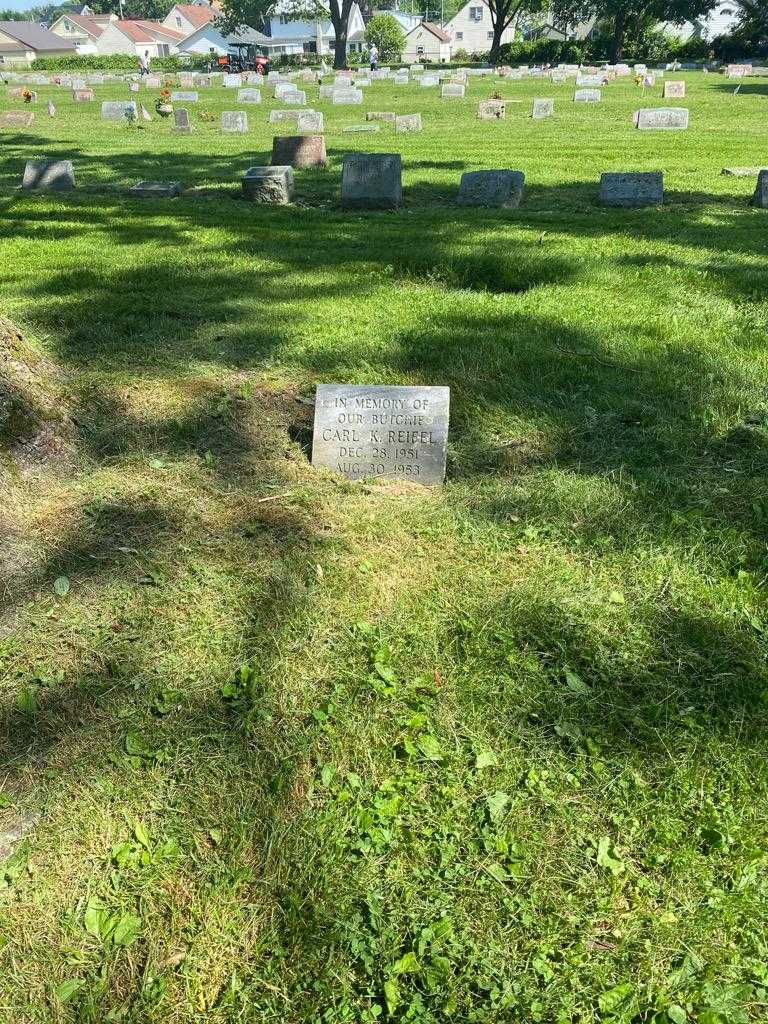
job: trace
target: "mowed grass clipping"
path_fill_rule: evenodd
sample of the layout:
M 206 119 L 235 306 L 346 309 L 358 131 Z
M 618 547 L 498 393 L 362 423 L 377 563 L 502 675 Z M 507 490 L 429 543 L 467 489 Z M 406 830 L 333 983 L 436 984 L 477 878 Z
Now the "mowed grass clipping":
M 433 90 L 374 83 L 360 109 L 307 101 L 326 115 L 329 169 L 297 173 L 294 207 L 251 207 L 238 198 L 241 172 L 269 160 L 272 100 L 248 109 L 250 133 L 231 137 L 192 115 L 194 134 L 177 137 L 166 122 L 131 128 L 99 120 L 100 100 L 128 97 L 127 86 L 96 87 L 97 104 L 70 104 L 67 91 L 41 87 L 30 132 L 1 134 L 0 305 L 25 337 L 3 341 L 0 667 L 4 713 L 1 837 L 27 833 L 0 869 L 0 1017 L 14 1022 L 424 1022 L 607 1024 L 749 1024 L 766 1019 L 768 881 L 766 595 L 768 515 L 767 212 L 747 206 L 755 180 L 720 176 L 721 167 L 765 164 L 767 86 L 758 78 L 734 91 L 719 75 L 674 74 L 687 80 L 688 132 L 636 132 L 631 111 L 662 103 L 660 86 L 643 93 L 626 79 L 606 86 L 601 105 L 572 104 L 573 83 L 471 81 L 465 100 L 441 100 Z M 449 479 L 437 491 L 383 481 L 352 485 L 307 463 L 316 382 L 450 385 Z M 399 213 L 345 213 L 338 208 L 342 153 L 358 149 L 403 153 L 405 208 Z M 517 211 L 473 211 L 453 205 L 462 170 L 524 169 L 527 197 Z M 664 170 L 666 205 L 644 211 L 609 211 L 596 204 L 602 170 Z M 80 190 L 65 197 L 16 193 L 27 157 L 73 158 Z M 422 134 L 343 134 L 366 110 L 424 114 Z M 172 202 L 129 200 L 124 190 L 139 179 L 182 179 L 192 193 Z M 476 103 L 497 89 L 510 101 L 505 122 L 477 122 Z M 230 90 L 200 90 L 199 110 L 238 109 Z M 554 118 L 531 121 L 533 96 L 555 96 Z

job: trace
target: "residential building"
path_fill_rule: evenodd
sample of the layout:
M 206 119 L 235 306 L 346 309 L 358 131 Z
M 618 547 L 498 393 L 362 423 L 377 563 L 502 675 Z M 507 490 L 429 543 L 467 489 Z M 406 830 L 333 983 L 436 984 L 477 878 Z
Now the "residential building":
M 26 21 L 0 21 L 0 67 L 29 64 L 38 57 L 76 56 L 76 50 L 73 42 L 64 39 L 38 24 Z
M 315 20 L 295 20 L 290 13 L 290 8 L 286 6 L 285 11 L 281 13 L 279 7 L 265 28 L 265 34 L 268 38 L 265 48 L 268 55 L 314 53 L 321 55 L 333 53 L 335 42 L 335 32 L 330 18 Z M 355 38 L 365 30 L 365 24 L 358 4 L 354 3 L 351 9 L 348 24 L 348 40 Z
M 49 27 L 49 31 L 74 44 L 78 54 L 93 54 L 97 52 L 96 43 L 109 23 L 118 20 L 117 15 L 113 14 L 96 16 L 71 13 L 65 13 L 55 19 Z
M 411 62 L 426 61 L 432 63 L 448 63 L 451 58 L 451 37 L 439 26 L 426 21 L 422 21 L 405 35 L 405 48 L 402 56 L 404 61 Z
M 145 20 L 118 20 L 109 23 L 95 44 L 98 54 L 109 54 L 122 53 L 140 56 L 148 51 L 150 57 L 163 57 L 175 52 L 180 42 L 186 37 L 186 33 L 177 31 L 157 22 Z
M 452 51 L 464 50 L 469 54 L 478 53 L 483 54 L 489 51 L 493 38 L 493 27 L 490 9 L 484 0 L 469 0 L 444 27 L 445 32 L 451 37 Z M 502 43 L 513 42 L 515 37 L 516 17 L 502 35 Z

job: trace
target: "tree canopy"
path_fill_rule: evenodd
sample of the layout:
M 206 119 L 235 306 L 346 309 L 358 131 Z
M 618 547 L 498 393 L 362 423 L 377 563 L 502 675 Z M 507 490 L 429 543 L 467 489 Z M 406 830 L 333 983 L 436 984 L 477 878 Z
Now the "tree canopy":
M 389 14 L 379 14 L 370 19 L 366 27 L 365 38 L 369 46 L 375 44 L 379 52 L 380 57 L 384 60 L 399 60 L 405 46 L 405 35 L 401 26 L 397 19 Z

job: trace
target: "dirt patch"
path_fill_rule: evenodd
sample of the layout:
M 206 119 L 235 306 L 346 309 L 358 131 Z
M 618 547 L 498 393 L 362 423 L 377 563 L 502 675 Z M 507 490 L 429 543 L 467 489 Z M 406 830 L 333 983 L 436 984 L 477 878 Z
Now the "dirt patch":
M 73 449 L 74 427 L 64 393 L 65 374 L 55 363 L 36 352 L 11 322 L 0 316 L 0 480 L 3 474 L 24 475 L 35 467 L 54 462 L 68 461 Z

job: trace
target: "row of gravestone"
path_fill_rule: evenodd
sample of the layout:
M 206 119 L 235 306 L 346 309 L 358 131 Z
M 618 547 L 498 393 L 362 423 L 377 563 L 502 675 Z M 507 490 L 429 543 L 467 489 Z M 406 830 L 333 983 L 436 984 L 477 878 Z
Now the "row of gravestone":
M 341 186 L 341 204 L 343 208 L 364 209 L 398 209 L 403 199 L 401 158 L 399 154 L 375 153 L 348 153 L 343 158 Z M 525 176 L 521 170 L 483 170 L 463 173 L 460 182 L 457 203 L 465 206 L 514 209 L 522 202 Z M 607 172 L 601 175 L 599 186 L 599 201 L 607 206 L 628 208 L 661 205 L 664 197 L 662 171 L 650 172 Z M 250 201 L 266 204 L 283 204 L 291 201 L 294 184 L 294 167 L 291 162 L 279 162 L 295 155 L 290 146 L 277 146 L 273 150 L 272 165 L 248 168 L 242 181 L 243 194 Z M 26 163 L 22 183 L 24 190 L 59 191 L 72 189 L 76 186 L 73 162 L 31 160 Z M 183 186 L 178 182 L 155 182 L 143 181 L 132 187 L 130 194 L 139 197 L 172 197 L 180 194 Z M 752 205 L 768 209 L 768 168 L 759 171 Z M 305 150 L 303 162 L 292 162 L 300 167 L 325 165 L 325 152 L 323 144 L 314 154 L 314 163 L 310 162 Z M 275 139 L 275 143 L 290 141 Z M 299 137 L 304 144 L 307 137 Z

